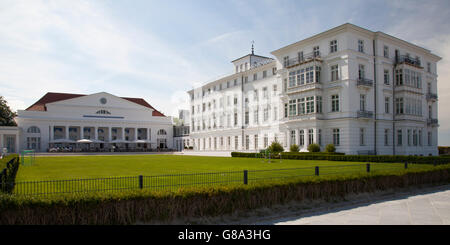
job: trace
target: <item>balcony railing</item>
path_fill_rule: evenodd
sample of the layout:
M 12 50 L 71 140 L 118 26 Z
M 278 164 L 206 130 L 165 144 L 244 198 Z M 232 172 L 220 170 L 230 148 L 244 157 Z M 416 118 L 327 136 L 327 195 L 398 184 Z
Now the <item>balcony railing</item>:
M 285 67 L 289 67 L 302 64 L 305 63 L 316 60 L 320 60 L 320 52 L 318 51 L 310 53 L 306 54 L 305 54 L 302 56 L 301 56 L 287 60 L 288 61 L 284 63 Z
M 426 95 L 426 99 L 429 100 L 437 100 L 437 94 L 431 93 L 427 93 Z
M 409 56 L 405 55 L 398 55 L 400 56 L 396 56 L 396 63 L 399 64 L 403 63 L 407 64 L 421 68 L 424 68 L 421 65 L 420 59 L 416 58 L 413 58 Z
M 373 112 L 371 111 L 359 110 L 361 111 L 357 111 L 357 118 L 373 118 Z
M 438 119 L 434 119 L 428 118 L 427 121 L 427 125 L 430 126 L 434 126 L 438 125 Z
M 368 79 L 364 78 L 358 78 L 357 81 L 357 86 L 371 86 L 369 87 L 373 86 L 373 80 Z

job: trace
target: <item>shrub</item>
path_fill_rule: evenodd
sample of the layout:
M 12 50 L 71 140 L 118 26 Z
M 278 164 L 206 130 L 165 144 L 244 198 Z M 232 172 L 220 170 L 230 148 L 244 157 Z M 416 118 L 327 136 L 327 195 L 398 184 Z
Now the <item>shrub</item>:
M 320 147 L 319 145 L 314 143 L 315 144 L 310 144 L 307 149 L 308 149 L 309 152 L 320 152 Z
M 269 152 L 276 154 L 277 154 L 284 151 L 284 149 L 281 144 L 276 141 L 274 141 L 268 148 Z
M 299 152 L 299 146 L 295 144 L 294 144 L 290 146 L 290 152 Z
M 335 144 L 328 144 L 327 146 L 326 144 L 325 151 L 326 152 L 332 153 L 336 151 L 336 149 L 334 145 Z

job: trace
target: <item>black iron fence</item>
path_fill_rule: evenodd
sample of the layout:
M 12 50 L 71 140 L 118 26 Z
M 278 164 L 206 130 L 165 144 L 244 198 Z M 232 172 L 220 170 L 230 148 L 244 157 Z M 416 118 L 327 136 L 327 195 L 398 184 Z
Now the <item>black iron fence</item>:
M 324 175 L 340 175 L 378 171 L 383 170 L 414 168 L 418 164 L 368 163 L 366 164 L 357 164 L 326 166 L 321 166 L 297 168 L 257 170 L 226 171 L 220 172 L 189 173 L 183 174 L 170 174 L 150 176 L 138 175 L 140 176 L 78 179 L 62 180 L 19 181 L 12 183 L 4 183 L 3 186 L 8 185 L 8 189 L 13 189 L 12 194 L 19 195 L 41 195 L 88 192 L 100 192 L 139 189 L 164 190 L 175 190 L 182 187 L 197 186 L 212 186 L 230 184 L 246 184 L 271 180 Z M 433 167 L 429 165 L 425 167 Z

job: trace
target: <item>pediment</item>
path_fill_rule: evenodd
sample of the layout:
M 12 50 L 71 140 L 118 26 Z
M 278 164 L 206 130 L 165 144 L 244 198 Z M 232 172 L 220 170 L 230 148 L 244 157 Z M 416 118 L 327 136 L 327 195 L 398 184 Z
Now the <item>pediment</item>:
M 148 110 L 153 111 L 152 109 L 142 105 L 138 104 L 126 99 L 104 92 L 102 92 L 93 94 L 65 100 L 63 100 L 46 104 L 47 107 L 57 106 L 58 107 L 64 106 L 73 107 L 85 107 L 110 108 L 115 108 L 137 110 Z

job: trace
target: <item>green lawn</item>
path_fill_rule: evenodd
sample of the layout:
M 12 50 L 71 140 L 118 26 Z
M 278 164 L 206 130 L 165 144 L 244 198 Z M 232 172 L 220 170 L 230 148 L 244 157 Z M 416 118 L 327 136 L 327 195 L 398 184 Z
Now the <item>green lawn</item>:
M 159 188 L 170 185 L 177 187 L 181 185 L 203 184 L 208 185 L 232 182 L 243 183 L 243 170 L 249 170 L 248 175 L 249 182 L 253 182 L 272 178 L 277 179 L 286 177 L 313 176 L 315 172 L 315 166 L 319 166 L 319 175 L 338 175 L 358 173 L 364 173 L 366 169 L 366 163 L 329 161 L 289 160 L 274 160 L 270 163 L 265 162 L 261 159 L 245 158 L 211 157 L 168 155 L 119 155 L 114 156 L 75 156 L 37 157 L 33 166 L 20 166 L 16 179 L 18 183 L 15 187 L 15 193 L 60 192 L 68 192 L 72 190 L 103 190 L 121 188 L 127 189 L 139 187 L 139 175 L 143 175 L 142 182 L 144 188 Z M 379 163 L 371 163 L 371 172 L 395 169 L 403 169 L 405 165 L 392 163 L 385 164 Z M 432 168 L 428 165 L 410 164 L 409 168 Z M 94 178 L 102 178 L 97 180 L 75 181 L 53 181 L 57 180 L 91 179 Z M 26 181 L 48 181 L 31 184 L 19 184 Z M 116 179 L 103 179 L 103 178 L 116 177 Z M 199 175 L 195 175 L 191 173 L 206 173 Z

